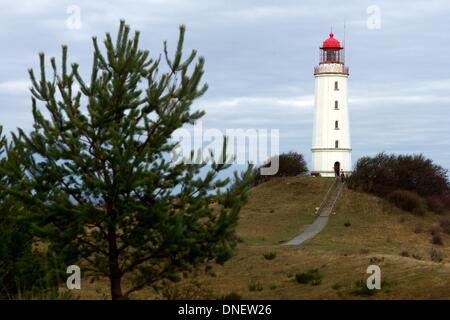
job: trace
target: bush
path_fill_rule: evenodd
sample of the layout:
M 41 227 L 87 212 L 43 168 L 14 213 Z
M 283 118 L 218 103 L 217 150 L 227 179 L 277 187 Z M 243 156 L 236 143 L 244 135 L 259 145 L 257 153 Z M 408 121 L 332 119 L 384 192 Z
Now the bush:
M 440 234 L 442 230 L 441 229 L 440 227 L 434 227 L 430 229 L 430 234 L 433 235 Z
M 426 158 L 422 155 L 388 155 L 383 152 L 373 157 L 363 157 L 358 160 L 354 171 L 348 180 L 348 185 L 351 189 L 371 193 L 384 198 L 396 191 L 403 190 L 415 193 L 420 198 L 425 198 L 427 206 L 430 210 L 438 212 L 450 208 L 450 185 L 447 175 L 447 170 L 438 165 L 434 164 L 432 160 Z M 423 213 L 423 208 L 418 207 L 418 212 Z
M 410 255 L 408 251 L 403 251 L 399 254 L 403 257 L 410 257 Z
M 442 237 L 440 233 L 434 233 L 432 236 L 432 241 L 431 239 L 432 244 L 438 245 L 442 246 L 444 244 L 443 241 Z
M 224 295 L 219 298 L 219 300 L 241 300 L 243 299 L 241 295 L 235 292 L 231 292 L 229 293 Z
M 279 165 L 278 172 L 274 175 L 261 175 L 260 170 L 262 168 L 266 168 L 270 167 L 272 163 L 272 159 L 269 160 L 264 164 L 255 170 L 257 170 L 253 185 L 257 185 L 264 182 L 268 181 L 271 177 L 277 177 L 296 176 L 304 174 L 308 172 L 307 165 L 302 154 L 290 151 L 292 152 L 284 153 L 278 156 Z
M 446 218 L 440 220 L 440 224 L 439 224 L 442 231 L 443 232 L 450 235 L 450 218 L 446 217 Z
M 378 265 L 384 262 L 384 257 L 380 257 L 382 258 L 375 256 L 373 257 L 371 257 L 369 261 L 371 265 L 372 264 L 376 264 Z
M 35 242 L 29 232 L 30 226 L 22 221 L 19 223 L 14 216 L 10 215 L 7 208 L 0 206 L 0 299 L 30 299 L 38 296 L 58 298 L 59 270 L 56 260 L 50 259 L 46 253 L 36 249 L 34 245 Z
M 392 192 L 387 196 L 387 200 L 389 201 L 398 207 L 404 210 L 411 212 L 419 210 L 423 206 L 423 201 L 417 193 L 405 190 L 397 190 Z
M 446 208 L 443 200 L 442 197 L 436 196 L 429 196 L 425 198 L 425 199 L 428 209 L 434 212 L 441 214 L 445 212 Z
M 323 277 L 320 273 L 318 269 L 312 269 L 302 273 L 297 273 L 295 276 L 296 281 L 300 284 L 304 284 L 319 285 L 321 282 Z
M 272 260 L 276 258 L 276 253 L 274 252 L 268 252 L 270 253 L 266 253 L 263 255 L 266 260 Z
M 262 291 L 263 289 L 263 287 L 261 283 L 255 280 L 251 280 L 249 283 L 249 287 L 248 285 L 249 291 Z
M 442 252 L 441 251 L 436 249 L 437 248 L 432 248 L 430 253 L 430 257 L 433 262 L 442 262 L 444 257 Z
M 373 296 L 376 292 L 378 290 L 374 289 L 369 289 L 367 286 L 366 282 L 362 280 L 360 280 L 355 282 L 355 286 L 356 288 L 349 293 L 355 296 L 365 296 L 363 297 Z
M 332 288 L 333 290 L 337 290 L 336 291 L 341 289 L 342 287 L 342 285 L 338 283 L 337 283 L 333 285 Z

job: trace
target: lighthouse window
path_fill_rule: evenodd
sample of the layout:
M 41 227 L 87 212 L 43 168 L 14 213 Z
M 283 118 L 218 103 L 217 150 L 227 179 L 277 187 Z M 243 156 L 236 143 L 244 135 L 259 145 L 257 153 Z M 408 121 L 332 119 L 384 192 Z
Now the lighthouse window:
M 334 86 L 334 90 L 337 91 L 339 90 L 338 83 L 338 81 L 335 81 Z
M 335 121 L 335 129 L 339 129 L 339 125 L 338 121 Z
M 336 99 L 335 104 L 335 108 L 337 111 L 338 107 L 338 102 Z
M 337 139 L 335 142 L 335 148 L 339 148 L 339 142 Z
M 338 61 L 337 57 L 338 55 L 338 51 L 336 50 L 327 50 L 326 54 L 327 54 L 326 60 L 329 62 L 333 62 Z

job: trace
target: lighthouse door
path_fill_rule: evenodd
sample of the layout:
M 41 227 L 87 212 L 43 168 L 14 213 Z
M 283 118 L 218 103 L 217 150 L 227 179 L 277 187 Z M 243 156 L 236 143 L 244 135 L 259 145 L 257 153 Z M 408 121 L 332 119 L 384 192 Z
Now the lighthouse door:
M 340 174 L 340 162 L 336 161 L 334 164 L 334 166 L 335 176 L 339 176 Z

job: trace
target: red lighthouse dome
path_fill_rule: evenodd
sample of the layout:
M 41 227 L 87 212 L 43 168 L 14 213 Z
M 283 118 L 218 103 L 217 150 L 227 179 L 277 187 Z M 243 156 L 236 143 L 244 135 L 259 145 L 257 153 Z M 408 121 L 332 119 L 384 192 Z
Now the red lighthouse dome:
M 342 48 L 339 41 L 338 40 L 334 38 L 334 34 L 330 32 L 329 37 L 329 38 L 324 41 L 322 47 L 319 49 L 342 49 Z

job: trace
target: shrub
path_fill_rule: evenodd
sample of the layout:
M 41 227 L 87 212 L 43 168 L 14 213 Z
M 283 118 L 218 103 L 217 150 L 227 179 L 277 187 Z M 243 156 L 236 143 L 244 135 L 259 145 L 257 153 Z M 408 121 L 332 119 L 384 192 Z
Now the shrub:
M 44 250 L 39 249 L 29 232 L 30 224 L 20 221 L 13 216 L 9 209 L 2 205 L 0 207 L 0 300 L 5 299 L 25 299 L 39 297 L 47 298 L 49 297 L 58 298 L 58 287 L 62 269 L 57 259 L 51 259 Z
M 321 282 L 323 277 L 320 273 L 318 269 L 311 269 L 307 271 L 302 273 L 297 273 L 295 276 L 296 281 L 300 284 L 304 284 L 319 285 Z
M 442 201 L 444 206 L 446 210 L 449 210 L 450 208 L 450 195 L 449 193 L 441 197 L 441 201 Z
M 371 193 L 384 198 L 398 190 L 404 190 L 416 193 L 418 198 L 425 198 L 428 208 L 433 211 L 440 212 L 446 208 L 450 208 L 450 185 L 447 175 L 447 170 L 438 165 L 434 164 L 432 160 L 426 158 L 422 155 L 390 155 L 381 153 L 373 157 L 363 157 L 358 160 L 354 170 L 348 182 L 348 186 L 352 189 L 365 192 Z M 417 207 L 419 213 L 423 213 L 423 208 Z
M 441 232 L 441 228 L 439 227 L 434 227 L 430 229 L 430 234 L 433 235 L 440 234 Z
M 257 170 L 255 178 L 253 184 L 255 186 L 259 184 L 267 181 L 274 176 L 277 177 L 296 176 L 304 174 L 308 172 L 307 165 L 302 154 L 297 153 L 291 151 L 291 152 L 280 154 L 278 157 L 279 165 L 278 172 L 274 175 L 261 175 L 260 170 L 262 168 L 267 168 L 271 166 L 273 158 L 269 160 L 264 164 L 255 170 Z
M 213 271 L 215 270 L 210 269 L 212 270 L 209 270 L 205 273 L 209 276 L 211 277 L 215 277 L 218 275 Z
M 241 295 L 235 292 L 231 292 L 231 293 L 226 294 L 220 297 L 219 300 L 241 300 L 243 299 Z
M 442 262 L 444 257 L 442 252 L 439 250 L 435 248 L 432 248 L 430 253 L 430 257 L 432 261 L 437 262 Z
M 420 207 L 413 211 L 413 214 L 418 215 L 416 216 L 424 217 L 426 213 L 427 212 L 423 206 Z
M 434 233 L 432 236 L 432 241 L 431 239 L 432 244 L 438 245 L 442 246 L 444 244 L 443 241 L 442 237 L 440 233 Z
M 249 291 L 262 291 L 263 289 L 263 287 L 261 283 L 255 280 L 251 280 L 249 283 L 249 287 L 248 285 Z
M 337 283 L 333 285 L 332 288 L 333 290 L 337 290 L 336 291 L 341 289 L 342 287 L 342 285 L 338 283 Z
M 436 196 L 429 196 L 425 198 L 425 199 L 428 209 L 434 212 L 441 214 L 445 212 L 446 208 L 443 200 L 442 197 Z
M 372 264 L 382 264 L 380 263 L 384 262 L 384 257 L 380 257 L 382 258 L 378 257 L 374 256 L 375 257 L 371 257 L 369 261 L 371 265 Z
M 450 218 L 446 217 L 446 218 L 440 220 L 440 227 L 442 231 L 443 232 L 450 235 Z
M 274 252 L 268 252 L 270 253 L 266 253 L 263 255 L 266 260 L 272 260 L 276 258 L 276 253 Z
M 410 255 L 408 251 L 403 251 L 399 254 L 403 257 L 410 257 Z
M 364 297 L 372 296 L 376 293 L 376 289 L 369 289 L 367 286 L 366 282 L 362 280 L 359 280 L 355 282 L 355 286 L 356 288 L 349 293 L 355 296 L 366 296 Z
M 389 201 L 398 207 L 402 209 L 407 211 L 412 212 L 419 209 L 422 205 L 423 201 L 417 194 L 417 193 L 405 190 L 396 190 L 392 192 L 387 196 L 388 201 Z

